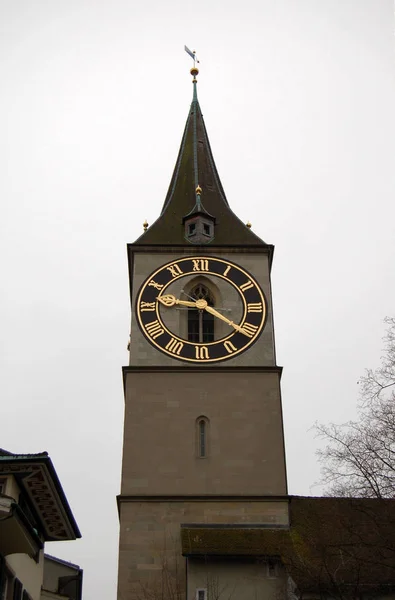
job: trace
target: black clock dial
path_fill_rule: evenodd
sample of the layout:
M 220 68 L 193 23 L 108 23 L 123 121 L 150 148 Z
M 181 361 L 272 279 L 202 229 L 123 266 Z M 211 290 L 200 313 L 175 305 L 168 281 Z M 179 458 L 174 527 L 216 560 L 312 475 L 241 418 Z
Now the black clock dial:
M 176 359 L 197 363 L 208 363 L 230 359 L 248 349 L 258 338 L 265 324 L 266 312 L 266 304 L 264 294 L 255 279 L 245 270 L 230 261 L 213 257 L 202 256 L 178 259 L 162 266 L 149 276 L 141 287 L 136 299 L 136 312 L 140 329 L 149 342 L 158 349 Z M 178 297 L 167 292 L 170 285 L 181 278 L 195 275 L 202 275 L 211 279 L 220 278 L 235 288 L 240 299 L 242 318 L 235 323 L 220 307 L 210 306 L 205 299 L 195 299 L 182 294 Z M 178 331 L 170 330 L 161 315 L 161 310 L 172 311 L 180 307 L 206 312 L 227 325 L 230 332 L 220 339 L 214 341 L 202 343 L 193 342 L 180 336 Z

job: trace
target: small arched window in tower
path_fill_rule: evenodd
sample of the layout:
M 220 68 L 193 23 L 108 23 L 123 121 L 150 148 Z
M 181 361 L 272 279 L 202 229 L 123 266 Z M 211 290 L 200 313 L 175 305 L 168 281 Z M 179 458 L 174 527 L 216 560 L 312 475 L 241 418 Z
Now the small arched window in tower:
M 207 418 L 201 415 L 196 421 L 196 427 L 197 449 L 197 456 L 200 458 L 207 458 L 208 454 L 208 436 L 209 422 Z
M 203 419 L 199 421 L 199 455 L 201 458 L 206 457 L 206 423 Z
M 188 342 L 205 343 L 214 341 L 214 316 L 204 310 L 198 310 L 194 308 L 188 309 Z M 209 306 L 213 306 L 213 300 L 207 287 L 202 284 L 198 284 L 193 290 L 190 295 L 193 299 L 197 300 L 202 299 L 206 300 Z

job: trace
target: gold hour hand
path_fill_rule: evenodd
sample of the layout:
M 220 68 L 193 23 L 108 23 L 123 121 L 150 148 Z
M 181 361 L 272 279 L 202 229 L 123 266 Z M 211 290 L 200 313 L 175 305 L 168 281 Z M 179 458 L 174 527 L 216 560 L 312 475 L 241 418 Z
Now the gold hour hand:
M 177 299 L 174 295 L 170 294 L 165 294 L 167 295 L 158 296 L 157 299 L 161 304 L 167 307 L 171 307 L 175 305 L 179 305 L 184 306 L 196 308 L 196 302 L 186 301 L 181 300 Z
M 225 322 L 236 330 L 244 334 L 244 335 L 248 335 L 247 334 L 243 329 L 242 327 L 236 324 L 223 315 L 213 308 L 207 305 L 206 304 L 205 309 L 205 310 L 214 316 L 221 320 Z

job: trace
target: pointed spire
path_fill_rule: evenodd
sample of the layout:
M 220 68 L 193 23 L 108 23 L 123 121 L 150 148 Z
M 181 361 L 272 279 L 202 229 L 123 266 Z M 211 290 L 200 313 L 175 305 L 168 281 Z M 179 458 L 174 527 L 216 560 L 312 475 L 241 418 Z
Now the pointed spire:
M 194 65 L 190 70 L 193 86 L 193 96 L 178 156 L 170 184 L 160 216 L 146 232 L 137 240 L 137 244 L 176 244 L 189 245 L 193 244 L 236 245 L 267 245 L 257 236 L 231 211 L 216 168 L 197 95 L 197 76 L 199 71 L 196 65 L 196 55 L 185 47 L 186 52 L 194 59 Z

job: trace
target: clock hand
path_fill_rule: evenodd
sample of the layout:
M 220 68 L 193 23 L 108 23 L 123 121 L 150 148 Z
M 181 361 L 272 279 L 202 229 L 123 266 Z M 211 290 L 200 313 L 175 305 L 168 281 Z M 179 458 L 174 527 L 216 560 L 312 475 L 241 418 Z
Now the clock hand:
M 168 295 L 158 296 L 157 299 L 160 303 L 167 307 L 171 307 L 175 305 L 180 305 L 189 307 L 196 308 L 196 302 L 184 301 L 177 299 L 174 295 L 170 294 L 166 294 Z
M 248 333 L 239 325 L 236 324 L 232 321 L 207 304 L 206 300 L 198 300 L 193 302 L 180 300 L 171 294 L 167 294 L 162 296 L 158 296 L 157 299 L 161 304 L 167 307 L 171 307 L 175 305 L 179 305 L 189 307 L 196 308 L 200 310 L 205 310 L 214 316 L 221 320 L 222 320 L 239 332 L 242 333 L 248 337 L 250 337 Z
M 218 306 L 216 310 L 221 311 L 228 312 L 232 312 L 232 309 L 228 308 L 220 308 Z M 192 300 L 196 300 L 194 298 L 185 292 L 185 290 L 181 290 L 181 294 L 182 293 Z M 201 308 L 200 306 L 199 308 Z
M 191 299 L 189 300 L 194 300 L 194 298 L 185 292 L 186 291 L 182 289 L 181 292 L 182 293 L 189 298 Z
M 244 331 L 242 327 L 236 324 L 223 315 L 213 308 L 207 305 L 206 307 L 205 305 L 205 310 L 214 316 L 222 320 L 232 327 L 236 330 L 248 336 L 248 334 Z

